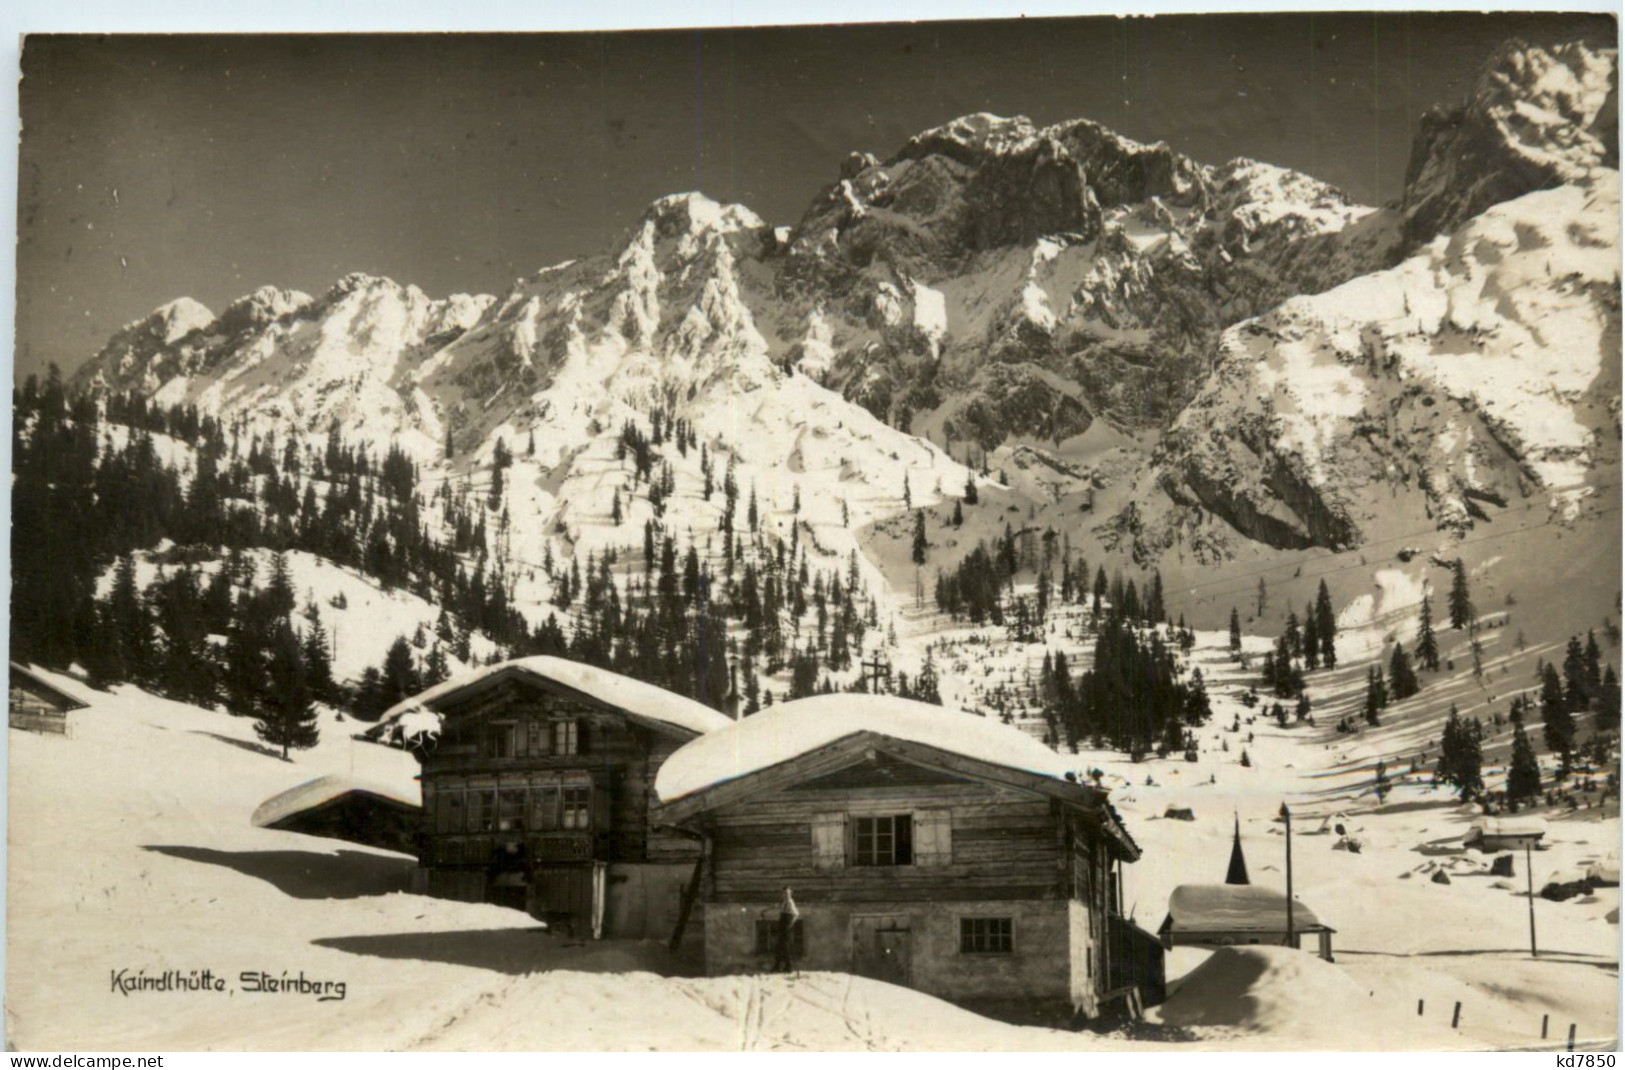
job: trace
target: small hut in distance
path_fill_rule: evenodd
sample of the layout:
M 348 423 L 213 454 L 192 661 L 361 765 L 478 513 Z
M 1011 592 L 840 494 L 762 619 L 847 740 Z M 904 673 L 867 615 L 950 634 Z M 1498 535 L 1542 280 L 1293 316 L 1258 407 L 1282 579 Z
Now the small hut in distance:
M 87 704 L 57 687 L 30 667 L 11 660 L 9 664 L 9 724 L 11 728 L 66 735 L 68 730 L 68 714 L 72 711 L 86 708 Z
M 1227 875 L 1224 884 L 1190 884 L 1178 886 L 1170 896 L 1169 911 L 1158 932 L 1164 947 L 1186 946 L 1217 947 L 1245 945 L 1301 946 L 1302 937 L 1312 934 L 1318 939 L 1318 956 L 1332 962 L 1332 934 L 1336 931 L 1322 922 L 1307 905 L 1295 900 L 1291 902 L 1291 933 L 1289 937 L 1287 920 L 1288 900 L 1282 892 L 1251 885 L 1240 839 L 1238 818 Z

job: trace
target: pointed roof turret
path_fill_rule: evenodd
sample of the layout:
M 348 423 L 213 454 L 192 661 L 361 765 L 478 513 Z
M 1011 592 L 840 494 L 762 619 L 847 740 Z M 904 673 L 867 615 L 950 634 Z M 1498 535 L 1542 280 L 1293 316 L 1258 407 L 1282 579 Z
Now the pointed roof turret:
M 1235 820 L 1235 830 L 1231 857 L 1225 883 L 1231 885 L 1249 885 L 1250 881 L 1241 844 L 1239 829 L 1239 814 Z

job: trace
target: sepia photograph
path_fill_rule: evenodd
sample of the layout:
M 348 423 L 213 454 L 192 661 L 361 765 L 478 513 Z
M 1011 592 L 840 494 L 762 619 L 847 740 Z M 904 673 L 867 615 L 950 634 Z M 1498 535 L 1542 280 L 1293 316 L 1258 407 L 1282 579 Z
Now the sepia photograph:
M 9 1052 L 975 1051 L 1121 1053 L 1616 1051 L 1620 1047 L 1621 289 L 1617 14 L 1597 10 L 1123 15 L 532 32 L 28 33 L 18 43 L 3 1023 Z

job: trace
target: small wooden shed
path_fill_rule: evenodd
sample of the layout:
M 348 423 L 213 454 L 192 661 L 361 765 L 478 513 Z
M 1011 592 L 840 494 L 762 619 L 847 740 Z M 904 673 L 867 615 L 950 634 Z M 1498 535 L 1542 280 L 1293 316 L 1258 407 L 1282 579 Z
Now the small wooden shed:
M 1475 848 L 1485 853 L 1513 850 L 1523 850 L 1526 846 L 1539 850 L 1546 831 L 1545 821 L 1535 817 L 1512 816 L 1499 818 L 1485 817 L 1476 822 L 1463 841 L 1464 847 Z
M 1308 906 L 1297 900 L 1292 901 L 1292 935 L 1289 942 L 1287 922 L 1287 897 L 1281 892 L 1253 885 L 1221 884 L 1193 884 L 1176 887 L 1170 899 L 1168 914 L 1158 931 L 1166 948 L 1184 945 L 1211 947 L 1250 945 L 1301 946 L 1304 937 L 1312 935 L 1318 940 L 1320 958 L 1332 961 L 1332 936 L 1335 930 L 1323 923 Z
M 68 727 L 68 713 L 74 710 L 86 708 L 86 704 L 50 683 L 39 672 L 11 660 L 9 664 L 10 679 L 9 694 L 9 723 L 12 728 L 65 735 Z

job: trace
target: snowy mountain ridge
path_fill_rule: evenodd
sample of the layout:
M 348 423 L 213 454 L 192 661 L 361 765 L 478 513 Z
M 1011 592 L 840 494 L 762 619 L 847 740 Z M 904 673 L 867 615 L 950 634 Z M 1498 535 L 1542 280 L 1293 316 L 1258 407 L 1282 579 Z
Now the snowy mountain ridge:
M 265 433 L 319 440 L 334 426 L 376 444 L 395 442 L 425 465 L 459 477 L 526 443 L 523 477 L 509 481 L 515 541 L 537 555 L 558 535 L 573 546 L 626 539 L 607 523 L 619 497 L 639 527 L 653 509 L 612 464 L 619 429 L 659 411 L 690 422 L 709 449 L 784 511 L 802 490 L 819 517 L 777 521 L 828 525 L 831 553 L 855 549 L 862 527 L 957 492 L 969 475 L 953 458 L 1011 466 L 1036 448 L 1079 477 L 1044 478 L 1039 501 L 1080 493 L 1088 510 L 1104 477 L 1067 451 L 1098 423 L 1122 440 L 1111 466 L 1133 517 L 1107 493 L 1091 525 L 1110 549 L 1126 530 L 1142 564 L 1212 516 L 1271 548 L 1346 547 L 1363 539 L 1377 486 L 1415 489 L 1404 510 L 1460 531 L 1492 503 L 1577 481 L 1612 453 L 1587 440 L 1611 421 L 1594 405 L 1576 422 L 1536 403 L 1533 369 L 1559 359 L 1548 339 L 1617 337 L 1617 281 L 1598 265 L 1614 253 L 1606 213 L 1618 212 L 1607 127 L 1616 55 L 1577 44 L 1550 51 L 1511 43 L 1496 54 L 1468 102 L 1425 119 L 1402 207 L 1370 209 L 1315 178 L 1248 158 L 1213 167 L 1082 119 L 1040 127 L 1025 118 L 972 114 L 914 136 L 889 160 L 855 152 L 792 228 L 773 228 L 748 209 L 691 193 L 657 199 L 610 250 L 543 269 L 501 295 L 434 298 L 390 280 L 354 273 L 317 298 L 263 287 L 217 317 L 183 299 L 122 330 L 77 380 L 196 404 Z M 1456 420 L 1435 442 L 1421 436 L 1435 415 L 1416 364 L 1401 390 L 1315 387 L 1370 340 L 1394 364 L 1407 336 L 1428 336 L 1443 354 L 1480 340 L 1513 370 L 1517 405 L 1458 388 Z M 1583 212 L 1578 231 L 1520 215 L 1511 247 L 1494 227 L 1469 242 L 1433 238 L 1500 202 L 1573 178 L 1575 192 L 1547 205 Z M 1400 285 L 1443 297 L 1450 313 L 1394 312 L 1372 296 Z M 719 522 L 717 505 L 678 493 L 667 521 L 704 534 Z M 1365 442 L 1402 424 L 1415 432 L 1403 445 L 1343 450 L 1347 434 Z M 1137 477 L 1122 472 L 1146 432 L 1167 440 Z M 1494 288 L 1528 284 L 1550 300 L 1535 310 Z M 700 479 L 695 457 L 668 457 L 678 478 Z M 1596 393 L 1566 387 L 1551 396 L 1571 409 Z M 1547 170 L 1530 172 L 1531 146 L 1547 146 Z M 1524 340 L 1552 357 L 1519 365 Z M 1578 279 L 1543 275 L 1578 257 Z M 1461 385 L 1438 359 L 1428 381 Z M 1489 278 L 1467 314 L 1464 285 Z M 1407 237 L 1418 263 L 1397 269 Z M 1542 260 L 1521 241 L 1555 250 Z

